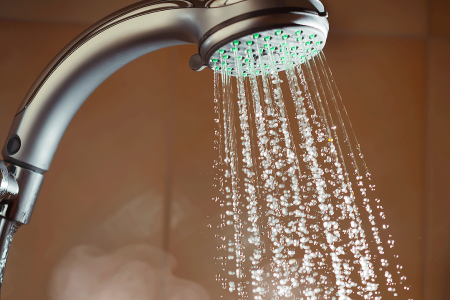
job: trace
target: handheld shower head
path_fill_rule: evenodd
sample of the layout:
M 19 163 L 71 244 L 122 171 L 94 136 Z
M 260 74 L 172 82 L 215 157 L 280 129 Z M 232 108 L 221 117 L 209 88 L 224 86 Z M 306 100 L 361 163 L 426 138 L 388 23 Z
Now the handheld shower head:
M 49 168 L 55 152 L 66 129 L 75 114 L 92 92 L 108 77 L 127 63 L 145 54 L 161 48 L 188 43 L 198 44 L 199 53 L 190 61 L 195 70 L 206 66 L 216 69 L 215 62 L 225 58 L 221 54 L 232 53 L 234 47 L 238 56 L 243 56 L 250 41 L 259 46 L 263 52 L 252 54 L 256 57 L 265 58 L 264 46 L 275 49 L 271 52 L 280 68 L 281 53 L 274 42 L 279 38 L 287 37 L 287 42 L 293 41 L 298 44 L 290 47 L 292 53 L 305 58 L 324 46 L 328 32 L 328 24 L 323 6 L 318 0 L 253 0 L 233 1 L 217 0 L 206 2 L 195 0 L 190 1 L 182 0 L 156 1 L 141 1 L 119 11 L 96 23 L 76 38 L 62 50 L 46 68 L 32 86 L 22 103 L 15 117 L 2 152 L 5 161 L 44 174 Z M 225 66 L 233 71 L 235 62 L 229 60 Z M 313 42 L 317 43 L 312 46 L 305 44 Z M 261 38 L 255 39 L 257 33 Z

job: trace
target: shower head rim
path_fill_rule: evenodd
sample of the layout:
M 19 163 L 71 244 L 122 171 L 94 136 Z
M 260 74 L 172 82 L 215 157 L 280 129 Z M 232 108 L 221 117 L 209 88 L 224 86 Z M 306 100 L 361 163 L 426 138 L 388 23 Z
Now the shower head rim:
M 324 18 L 328 18 L 325 16 L 321 16 L 321 12 L 316 12 L 309 9 L 296 7 L 280 7 L 276 8 L 270 8 L 256 11 L 244 14 L 227 20 L 217 25 L 206 32 L 200 39 L 198 43 L 199 51 L 206 40 L 210 37 L 215 33 L 223 29 L 236 23 L 254 18 L 266 16 L 270 16 L 282 14 L 302 14 L 313 15 L 318 16 Z M 278 27 L 275 24 L 274 28 Z
M 326 18 L 313 14 L 305 12 L 294 12 L 290 12 L 266 15 L 256 17 L 239 21 L 221 29 L 216 31 L 203 41 L 199 48 L 199 53 L 205 65 L 212 69 L 213 65 L 211 59 L 213 56 L 217 56 L 217 52 L 223 47 L 229 47 L 227 45 L 236 40 L 243 39 L 257 33 L 278 29 L 296 28 L 304 30 L 312 31 L 318 35 L 323 42 L 322 49 L 325 44 L 328 33 L 329 26 Z

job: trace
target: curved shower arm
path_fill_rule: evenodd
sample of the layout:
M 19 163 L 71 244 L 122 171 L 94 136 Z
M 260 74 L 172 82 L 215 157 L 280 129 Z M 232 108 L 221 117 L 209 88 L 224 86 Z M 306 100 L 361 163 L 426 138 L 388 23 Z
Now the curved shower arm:
M 2 152 L 5 161 L 27 168 L 39 173 L 44 173 L 49 168 L 55 152 L 64 133 L 73 117 L 84 102 L 95 89 L 107 78 L 119 69 L 131 61 L 147 53 L 166 47 L 189 43 L 196 43 L 198 39 L 198 27 L 195 21 L 197 8 L 172 8 L 149 13 L 145 11 L 119 18 L 115 15 L 100 24 L 96 24 L 79 36 L 58 55 L 40 76 L 27 95 L 14 119 L 8 136 L 8 140 Z

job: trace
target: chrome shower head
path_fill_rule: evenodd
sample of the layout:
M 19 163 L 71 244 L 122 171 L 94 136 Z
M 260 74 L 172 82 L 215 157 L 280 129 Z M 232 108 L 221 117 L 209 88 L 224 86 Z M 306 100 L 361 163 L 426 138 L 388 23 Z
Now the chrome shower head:
M 254 72 L 255 76 L 267 69 L 274 67 L 279 71 L 284 71 L 286 61 L 295 61 L 301 63 L 314 56 L 322 49 L 325 43 L 325 38 L 322 33 L 309 27 L 286 27 L 288 28 L 273 30 L 268 30 L 248 36 L 237 39 L 222 46 L 213 54 L 209 60 L 208 65 L 213 71 L 218 72 L 226 71 L 229 75 L 235 76 L 239 73 L 244 76 Z
M 329 30 L 326 11 L 321 3 L 315 0 L 299 1 L 283 1 L 278 7 L 264 8 L 272 1 L 253 1 L 249 0 L 235 1 L 216 0 L 210 2 L 209 6 L 220 3 L 225 3 L 235 10 L 247 10 L 247 13 L 230 19 L 209 30 L 199 41 L 199 54 L 207 66 L 216 72 L 226 71 L 233 76 L 239 70 L 245 75 L 251 69 L 258 74 L 263 68 L 273 64 L 279 72 L 284 69 L 284 60 L 297 60 L 301 63 L 313 56 L 324 47 Z M 239 63 L 239 69 L 235 65 Z
M 306 60 L 324 47 L 328 31 L 327 13 L 319 0 L 212 0 L 208 2 L 200 0 L 148 0 L 139 2 L 116 12 L 98 22 L 83 32 L 63 49 L 39 76 L 24 99 L 14 119 L 2 152 L 4 160 L 12 165 L 42 174 L 48 170 L 64 132 L 75 114 L 92 92 L 108 77 L 130 61 L 155 50 L 171 46 L 190 43 L 198 45 L 198 53 L 191 58 L 190 64 L 193 69 L 199 70 L 207 66 L 216 71 L 222 71 L 224 67 L 232 76 L 237 74 L 237 66 L 251 68 L 257 73 L 271 60 L 271 66 L 279 70 L 283 70 L 283 58 Z M 19 194 L 18 202 L 23 197 Z

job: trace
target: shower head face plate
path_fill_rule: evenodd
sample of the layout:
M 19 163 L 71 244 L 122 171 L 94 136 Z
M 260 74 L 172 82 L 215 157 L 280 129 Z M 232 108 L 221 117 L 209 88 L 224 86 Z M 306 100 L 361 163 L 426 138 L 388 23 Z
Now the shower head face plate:
M 284 71 L 287 63 L 302 63 L 314 56 L 322 50 L 326 41 L 326 37 L 323 32 L 313 27 L 305 26 L 294 26 L 280 29 L 275 29 L 267 30 L 238 38 L 221 46 L 211 57 L 208 62 L 208 66 L 214 71 L 220 73 L 226 72 L 228 75 L 235 76 L 239 74 L 246 76 L 251 74 L 258 75 L 269 70 L 276 71 Z

